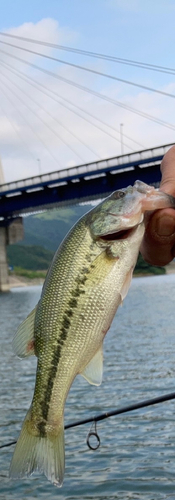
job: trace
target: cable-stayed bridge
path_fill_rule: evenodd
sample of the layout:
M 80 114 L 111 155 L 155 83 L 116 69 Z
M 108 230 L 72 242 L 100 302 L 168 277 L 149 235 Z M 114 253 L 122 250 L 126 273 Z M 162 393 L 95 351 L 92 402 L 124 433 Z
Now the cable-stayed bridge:
M 50 207 L 74 204 L 107 196 L 113 191 L 134 183 L 138 179 L 149 184 L 154 184 L 160 181 L 160 164 L 165 152 L 174 144 L 167 144 L 156 148 L 148 149 L 103 160 L 49 173 L 0 185 L 0 218 L 5 220 L 11 218 L 27 213 Z
M 23 238 L 22 215 L 44 209 L 53 207 L 79 203 L 83 201 L 88 201 L 104 197 L 116 190 L 133 183 L 138 179 L 149 184 L 155 184 L 159 183 L 161 177 L 160 170 L 160 164 L 165 153 L 174 144 L 168 144 L 162 146 L 102 160 L 93 163 L 89 163 L 75 167 L 45 174 L 0 185 L 0 291 L 6 291 L 9 289 L 8 278 L 8 270 L 6 254 L 6 245 L 17 241 Z

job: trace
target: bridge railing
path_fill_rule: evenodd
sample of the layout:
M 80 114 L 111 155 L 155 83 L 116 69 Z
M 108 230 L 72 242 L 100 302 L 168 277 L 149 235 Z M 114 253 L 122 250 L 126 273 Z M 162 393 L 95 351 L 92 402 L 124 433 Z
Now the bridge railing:
M 80 165 L 73 167 L 34 176 L 14 181 L 0 185 L 0 195 L 8 193 L 20 192 L 28 188 L 32 189 L 32 187 L 42 189 L 42 185 L 46 185 L 50 183 L 61 183 L 62 181 L 66 181 L 88 176 L 94 176 L 95 174 L 99 175 L 99 170 L 102 176 L 105 172 L 115 168 L 117 170 L 123 167 L 127 168 L 127 166 L 132 168 L 132 164 L 137 166 L 141 163 L 144 168 L 148 159 L 153 161 L 159 161 L 173 144 L 166 144 L 166 145 L 139 151 L 101 160 Z

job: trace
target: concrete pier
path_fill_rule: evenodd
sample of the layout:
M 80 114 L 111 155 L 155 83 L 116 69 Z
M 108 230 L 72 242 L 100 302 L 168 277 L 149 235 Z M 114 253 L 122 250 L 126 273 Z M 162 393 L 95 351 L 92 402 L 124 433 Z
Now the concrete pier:
M 7 228 L 5 227 L 0 227 L 0 291 L 5 292 L 7 292 L 9 289 L 9 282 L 8 271 L 7 256 L 6 252 L 7 236 Z
M 7 292 L 10 288 L 9 283 L 8 266 L 7 257 L 7 253 L 6 249 L 8 244 L 13 244 L 22 239 L 23 239 L 23 222 L 21 217 L 18 218 L 0 222 L 0 292 Z

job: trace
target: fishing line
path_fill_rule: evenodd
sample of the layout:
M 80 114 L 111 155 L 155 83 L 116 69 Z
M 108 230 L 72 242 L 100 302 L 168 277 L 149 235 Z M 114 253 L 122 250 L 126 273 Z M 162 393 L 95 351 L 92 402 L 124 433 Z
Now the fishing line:
M 69 424 L 66 424 L 64 428 L 65 430 L 82 425 L 89 423 L 93 423 L 88 434 L 86 442 L 88 446 L 91 450 L 96 450 L 100 445 L 100 438 L 97 431 L 97 422 L 101 421 L 108 418 L 121 414 L 137 410 L 142 408 L 147 407 L 158 404 L 175 399 L 175 392 L 168 394 L 136 403 L 126 406 L 122 407 L 118 409 L 103 413 L 100 414 L 93 417 L 88 417 L 90 418 L 80 420 Z M 0 449 L 14 445 L 18 441 L 14 441 L 10 442 L 3 445 L 0 445 Z M 96 437 L 96 445 L 92 445 L 90 441 L 92 437 Z

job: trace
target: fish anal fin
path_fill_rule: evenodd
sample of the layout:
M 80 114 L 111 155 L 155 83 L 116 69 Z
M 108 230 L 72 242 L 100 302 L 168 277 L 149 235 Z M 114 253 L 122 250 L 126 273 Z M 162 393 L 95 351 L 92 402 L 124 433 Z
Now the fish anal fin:
M 21 324 L 18 329 L 15 335 L 12 343 L 14 352 L 18 357 L 23 358 L 35 354 L 34 347 L 34 324 L 36 311 L 36 307 L 32 311 L 27 317 Z
M 102 380 L 103 372 L 103 351 L 102 344 L 99 349 L 88 364 L 87 364 L 85 368 L 81 374 L 90 384 L 97 385 L 97 386 L 101 384 Z

